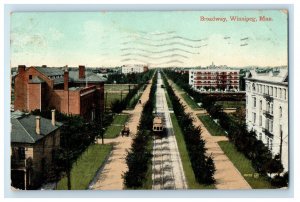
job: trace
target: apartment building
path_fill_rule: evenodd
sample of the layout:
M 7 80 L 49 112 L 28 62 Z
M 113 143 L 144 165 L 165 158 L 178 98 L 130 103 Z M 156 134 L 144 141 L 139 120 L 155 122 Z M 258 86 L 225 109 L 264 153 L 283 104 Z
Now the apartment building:
M 239 70 L 220 68 L 214 68 L 212 69 L 207 68 L 203 69 L 193 69 L 189 70 L 189 85 L 195 90 L 204 92 L 209 91 L 213 92 L 214 91 L 223 91 L 228 92 L 230 91 L 235 92 L 239 91 Z
M 257 138 L 263 142 L 269 149 L 273 155 L 279 154 L 285 171 L 288 171 L 288 68 L 280 68 L 282 69 L 252 70 L 246 74 L 245 80 L 246 86 L 246 122 L 249 131 L 253 130 L 257 133 Z

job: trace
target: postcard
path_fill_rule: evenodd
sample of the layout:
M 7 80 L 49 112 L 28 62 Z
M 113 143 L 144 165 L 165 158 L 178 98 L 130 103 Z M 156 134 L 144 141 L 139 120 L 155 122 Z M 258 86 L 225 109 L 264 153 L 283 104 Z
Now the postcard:
M 11 17 L 10 35 L 11 105 L 11 154 L 11 190 L 190 190 L 219 189 L 223 190 L 266 189 L 287 189 L 289 185 L 289 124 L 288 111 L 289 107 L 288 68 L 288 10 L 207 10 L 203 11 L 174 11 L 40 12 L 12 12 Z

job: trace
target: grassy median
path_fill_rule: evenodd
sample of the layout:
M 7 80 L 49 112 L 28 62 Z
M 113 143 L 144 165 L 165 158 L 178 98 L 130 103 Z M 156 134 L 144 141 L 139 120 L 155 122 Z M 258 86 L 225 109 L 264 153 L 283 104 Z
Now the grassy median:
M 124 124 L 128 121 L 129 117 L 129 115 L 127 114 L 117 114 L 114 118 L 113 122 L 112 123 L 107 129 L 105 132 L 104 137 L 107 138 L 114 138 L 118 136 L 123 128 Z
M 216 136 L 225 136 L 226 134 L 222 127 L 213 121 L 213 119 L 208 115 L 200 115 L 198 116 L 201 121 L 207 129 L 211 135 Z
M 188 186 L 189 189 L 213 189 L 215 188 L 214 185 L 207 185 L 199 184 L 196 180 L 192 167 L 191 163 L 185 143 L 184 138 L 176 117 L 172 112 L 171 117 L 172 123 L 174 132 L 176 139 L 180 155 L 184 171 Z
M 112 145 L 101 145 L 95 144 L 89 146 L 77 160 L 73 165 L 73 166 L 71 170 L 71 190 L 84 190 L 88 188 L 88 186 L 95 176 L 95 175 L 97 171 L 103 164 L 106 158 L 109 154 L 112 149 Z M 68 189 L 67 184 L 67 177 L 64 177 L 58 182 L 57 187 L 58 190 L 66 190 Z
M 252 166 L 251 161 L 245 157 L 242 153 L 236 150 L 235 146 L 231 142 L 227 141 L 222 141 L 217 143 L 219 144 L 219 145 L 223 151 L 226 155 L 239 171 L 252 188 L 257 189 L 268 189 L 273 188 L 270 183 L 265 177 L 261 176 L 258 175 L 255 170 Z

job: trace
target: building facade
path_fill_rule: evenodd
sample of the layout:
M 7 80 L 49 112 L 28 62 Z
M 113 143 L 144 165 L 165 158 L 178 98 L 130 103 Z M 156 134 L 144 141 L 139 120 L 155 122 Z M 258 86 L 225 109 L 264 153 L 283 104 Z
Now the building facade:
M 121 70 L 123 74 L 138 73 L 142 73 L 148 71 L 148 66 L 144 65 L 123 65 L 121 68 Z
M 276 69 L 264 71 L 252 70 L 246 74 L 245 80 L 246 86 L 246 121 L 249 132 L 251 129 L 257 134 L 257 138 L 263 142 L 269 149 L 273 155 L 279 154 L 285 171 L 288 171 L 288 71 L 286 67 L 281 69 Z
M 216 69 L 210 69 L 207 68 L 203 69 L 193 69 L 189 70 L 189 85 L 194 89 L 198 91 L 206 92 L 207 91 L 213 91 L 224 92 L 231 91 L 235 92 L 239 91 L 239 70 L 225 69 L 218 68 Z
M 85 66 L 79 66 L 78 70 L 74 71 L 70 71 L 66 68 L 65 70 L 57 68 L 50 68 L 45 66 L 39 67 L 31 67 L 27 68 L 23 65 L 18 66 L 18 73 L 15 79 L 15 86 L 14 94 L 15 92 L 14 110 L 29 111 L 29 112 L 37 109 L 41 110 L 50 109 L 55 109 L 63 113 L 67 114 L 80 115 L 88 120 L 92 120 L 101 113 L 104 111 L 104 85 L 105 79 L 92 72 L 85 72 Z
M 13 112 L 11 118 L 12 129 L 11 132 L 11 183 L 13 187 L 20 189 L 35 189 L 41 185 L 44 179 L 48 177 L 55 168 L 54 159 L 55 152 L 60 148 L 60 129 L 62 125 L 61 123 L 55 121 L 55 110 L 52 110 L 52 120 L 50 120 L 37 116 L 26 114 L 20 111 Z

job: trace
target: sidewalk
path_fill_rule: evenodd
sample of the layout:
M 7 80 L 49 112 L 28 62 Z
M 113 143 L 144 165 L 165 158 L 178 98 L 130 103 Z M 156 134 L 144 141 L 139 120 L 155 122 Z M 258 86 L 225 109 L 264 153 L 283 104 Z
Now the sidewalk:
M 97 181 L 92 188 L 94 190 L 120 190 L 124 189 L 123 184 L 123 180 L 122 176 L 127 170 L 126 159 L 127 151 L 131 148 L 132 140 L 136 133 L 137 133 L 137 129 L 143 108 L 143 104 L 146 103 L 149 98 L 150 89 L 151 87 L 151 82 L 144 91 L 141 97 L 142 104 L 137 104 L 133 110 L 128 113 L 132 115 L 128 123 L 130 129 L 130 133 L 131 133 L 129 137 L 123 136 L 125 137 L 119 136 L 113 139 L 105 139 L 104 142 L 106 144 L 112 144 L 114 145 L 112 153 L 99 176 L 97 176 Z M 101 138 L 98 143 L 101 144 Z
M 203 124 L 196 115 L 196 113 L 189 106 L 182 97 L 180 93 L 173 87 L 173 89 L 176 95 L 184 105 L 186 105 L 185 112 L 190 113 L 194 120 L 194 126 L 200 126 L 202 131 L 202 138 L 206 141 L 205 145 L 207 149 L 207 154 L 212 154 L 213 159 L 215 164 L 216 171 L 214 176 L 216 181 L 215 185 L 217 189 L 251 189 L 251 187 L 241 174 L 229 159 L 224 153 L 220 147 L 217 142 L 220 141 L 228 141 L 228 138 L 224 136 L 212 136 L 208 131 Z M 167 81 L 171 84 L 174 83 L 170 80 Z

